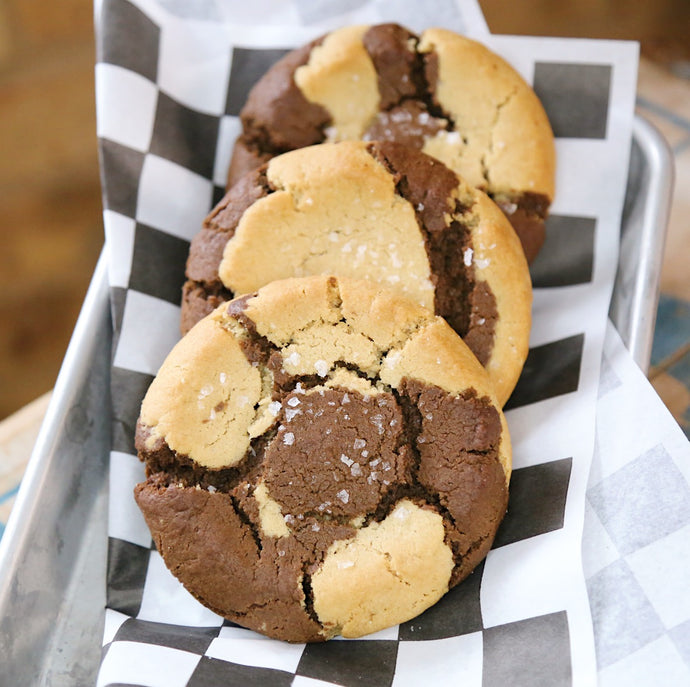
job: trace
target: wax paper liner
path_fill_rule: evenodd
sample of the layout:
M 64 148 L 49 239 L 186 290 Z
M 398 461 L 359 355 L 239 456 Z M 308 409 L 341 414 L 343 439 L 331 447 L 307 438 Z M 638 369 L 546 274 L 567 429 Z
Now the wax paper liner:
M 114 332 L 112 376 L 113 434 L 110 469 L 108 599 L 99 685 L 129 684 L 197 687 L 216 684 L 371 685 L 463 684 L 474 685 L 590 685 L 597 675 L 593 631 L 581 554 L 586 488 L 594 448 L 597 393 L 608 306 L 618 257 L 618 240 L 630 146 L 638 47 L 628 42 L 490 36 L 475 2 L 329 1 L 200 2 L 104 0 L 96 6 L 98 56 L 96 68 L 97 114 Z M 557 138 L 557 192 L 547 227 L 547 243 L 533 266 L 534 314 L 529 356 L 517 387 L 506 408 L 515 450 L 509 511 L 487 558 L 468 579 L 420 617 L 363 639 L 294 646 L 268 639 L 229 623 L 198 604 L 166 569 L 132 497 L 132 488 L 144 475 L 133 446 L 134 425 L 144 393 L 179 334 L 179 300 L 188 246 L 208 211 L 222 195 L 232 145 L 239 130 L 238 113 L 252 84 L 283 52 L 343 24 L 396 21 L 415 31 L 439 25 L 479 38 L 514 65 L 541 97 Z

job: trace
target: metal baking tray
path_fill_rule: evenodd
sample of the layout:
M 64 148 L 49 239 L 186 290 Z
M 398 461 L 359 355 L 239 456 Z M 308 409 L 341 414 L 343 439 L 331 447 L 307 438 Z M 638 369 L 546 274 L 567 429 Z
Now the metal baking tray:
M 609 316 L 622 338 L 636 363 L 646 374 L 649 368 L 659 296 L 659 284 L 674 183 L 674 167 L 673 154 L 667 142 L 658 130 L 641 116 L 636 115 L 633 122 L 633 137 L 626 192 L 622 217 L 619 259 L 609 312 Z
M 100 662 L 104 615 L 107 538 L 107 507 L 110 406 L 109 381 L 112 336 L 105 248 L 94 274 L 60 372 L 53 395 L 0 546 L 0 686 L 69 687 L 94 684 Z M 658 285 L 673 182 L 672 155 L 664 139 L 653 126 L 639 116 L 635 117 L 629 176 L 622 226 L 620 262 L 614 289 L 610 314 L 634 358 L 644 371 L 648 367 L 658 298 Z

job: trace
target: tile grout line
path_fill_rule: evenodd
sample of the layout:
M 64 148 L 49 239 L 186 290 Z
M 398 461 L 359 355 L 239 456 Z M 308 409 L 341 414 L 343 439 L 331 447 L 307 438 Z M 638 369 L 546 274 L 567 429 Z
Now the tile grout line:
M 681 346 L 663 360 L 659 364 L 652 367 L 649 373 L 649 377 L 650 381 L 660 374 L 667 371 L 672 366 L 680 360 L 687 354 L 690 353 L 690 341 Z
M 640 107 L 648 110 L 667 119 L 670 122 L 690 132 L 690 120 L 687 119 L 668 109 L 664 106 L 646 98 L 646 97 L 638 95 L 636 98 L 636 104 Z
M 13 487 L 4 493 L 0 495 L 0 504 L 4 503 L 13 497 L 17 494 L 20 486 L 20 482 Z
M 676 144 L 672 149 L 673 154 L 677 157 L 681 154 L 684 154 L 686 150 L 690 149 L 690 135 L 688 137 Z

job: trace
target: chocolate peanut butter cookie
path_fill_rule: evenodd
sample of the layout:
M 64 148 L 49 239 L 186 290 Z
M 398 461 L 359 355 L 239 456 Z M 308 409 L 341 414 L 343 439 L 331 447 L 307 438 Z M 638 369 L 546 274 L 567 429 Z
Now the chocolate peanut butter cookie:
M 307 145 L 351 139 L 392 140 L 412 146 L 438 158 L 473 185 L 485 191 L 505 212 L 518 234 L 529 262 L 536 256 L 544 240 L 544 222 L 554 194 L 555 158 L 553 133 L 543 108 L 532 88 L 506 61 L 479 43 L 444 29 L 430 29 L 418 36 L 396 24 L 343 27 L 283 57 L 255 84 L 241 113 L 243 130 L 235 145 L 227 182 L 231 186 L 246 172 L 282 152 Z
M 136 498 L 166 564 L 192 594 L 212 610 L 244 626 L 276 638 L 297 642 L 325 640 L 337 634 L 354 638 L 408 620 L 435 603 L 448 589 L 463 580 L 487 553 L 506 509 L 512 452 L 506 423 L 485 370 L 444 320 L 396 293 L 373 283 L 324 275 L 273 282 L 256 293 L 225 303 L 196 325 L 172 350 L 146 394 L 137 427 L 136 444 L 148 478 L 134 489 Z
M 206 219 L 202 230 L 192 241 L 187 266 L 182 308 L 182 332 L 227 299 L 254 291 L 274 279 L 325 273 L 377 281 L 396 289 L 448 320 L 489 372 L 502 405 L 508 399 L 518 379 L 528 352 L 532 294 L 528 267 L 515 233 L 502 213 L 486 195 L 467 184 L 438 160 L 398 143 L 349 141 L 303 148 L 276 157 L 238 182 Z

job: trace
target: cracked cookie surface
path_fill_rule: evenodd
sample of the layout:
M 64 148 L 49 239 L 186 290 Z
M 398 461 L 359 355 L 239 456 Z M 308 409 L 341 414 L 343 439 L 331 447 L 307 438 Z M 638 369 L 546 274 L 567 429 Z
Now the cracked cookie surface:
M 508 399 L 518 379 L 528 352 L 532 295 L 529 269 L 516 236 L 505 217 L 485 194 L 465 182 L 442 163 L 425 154 L 394 142 L 345 141 L 331 145 L 310 146 L 275 157 L 260 169 L 247 174 L 214 209 L 191 244 L 183 293 L 181 327 L 183 332 L 225 300 L 254 291 L 274 279 L 325 273 L 375 281 L 393 288 L 445 318 L 462 337 L 491 375 L 501 405 Z
M 407 620 L 422 612 L 468 575 L 488 551 L 506 509 L 512 449 L 506 423 L 487 374 L 466 345 L 442 318 L 396 293 L 369 282 L 327 275 L 275 281 L 255 293 L 222 305 L 196 325 L 172 350 L 146 394 L 137 426 L 136 446 L 146 465 L 147 479 L 135 488 L 135 496 L 165 563 L 195 597 L 222 616 L 269 636 L 295 642 L 326 640 L 334 636 L 358 637 Z
M 241 113 L 243 130 L 235 143 L 228 176 L 229 188 L 247 171 L 285 151 L 317 143 L 354 139 L 398 141 L 433 155 L 490 196 L 501 207 L 519 235 L 527 259 L 531 262 L 540 250 L 545 235 L 544 222 L 554 195 L 555 157 L 553 133 L 541 103 L 528 83 L 502 58 L 478 42 L 441 28 L 428 29 L 419 36 L 396 24 L 343 27 L 289 54 L 277 63 L 254 86 Z

